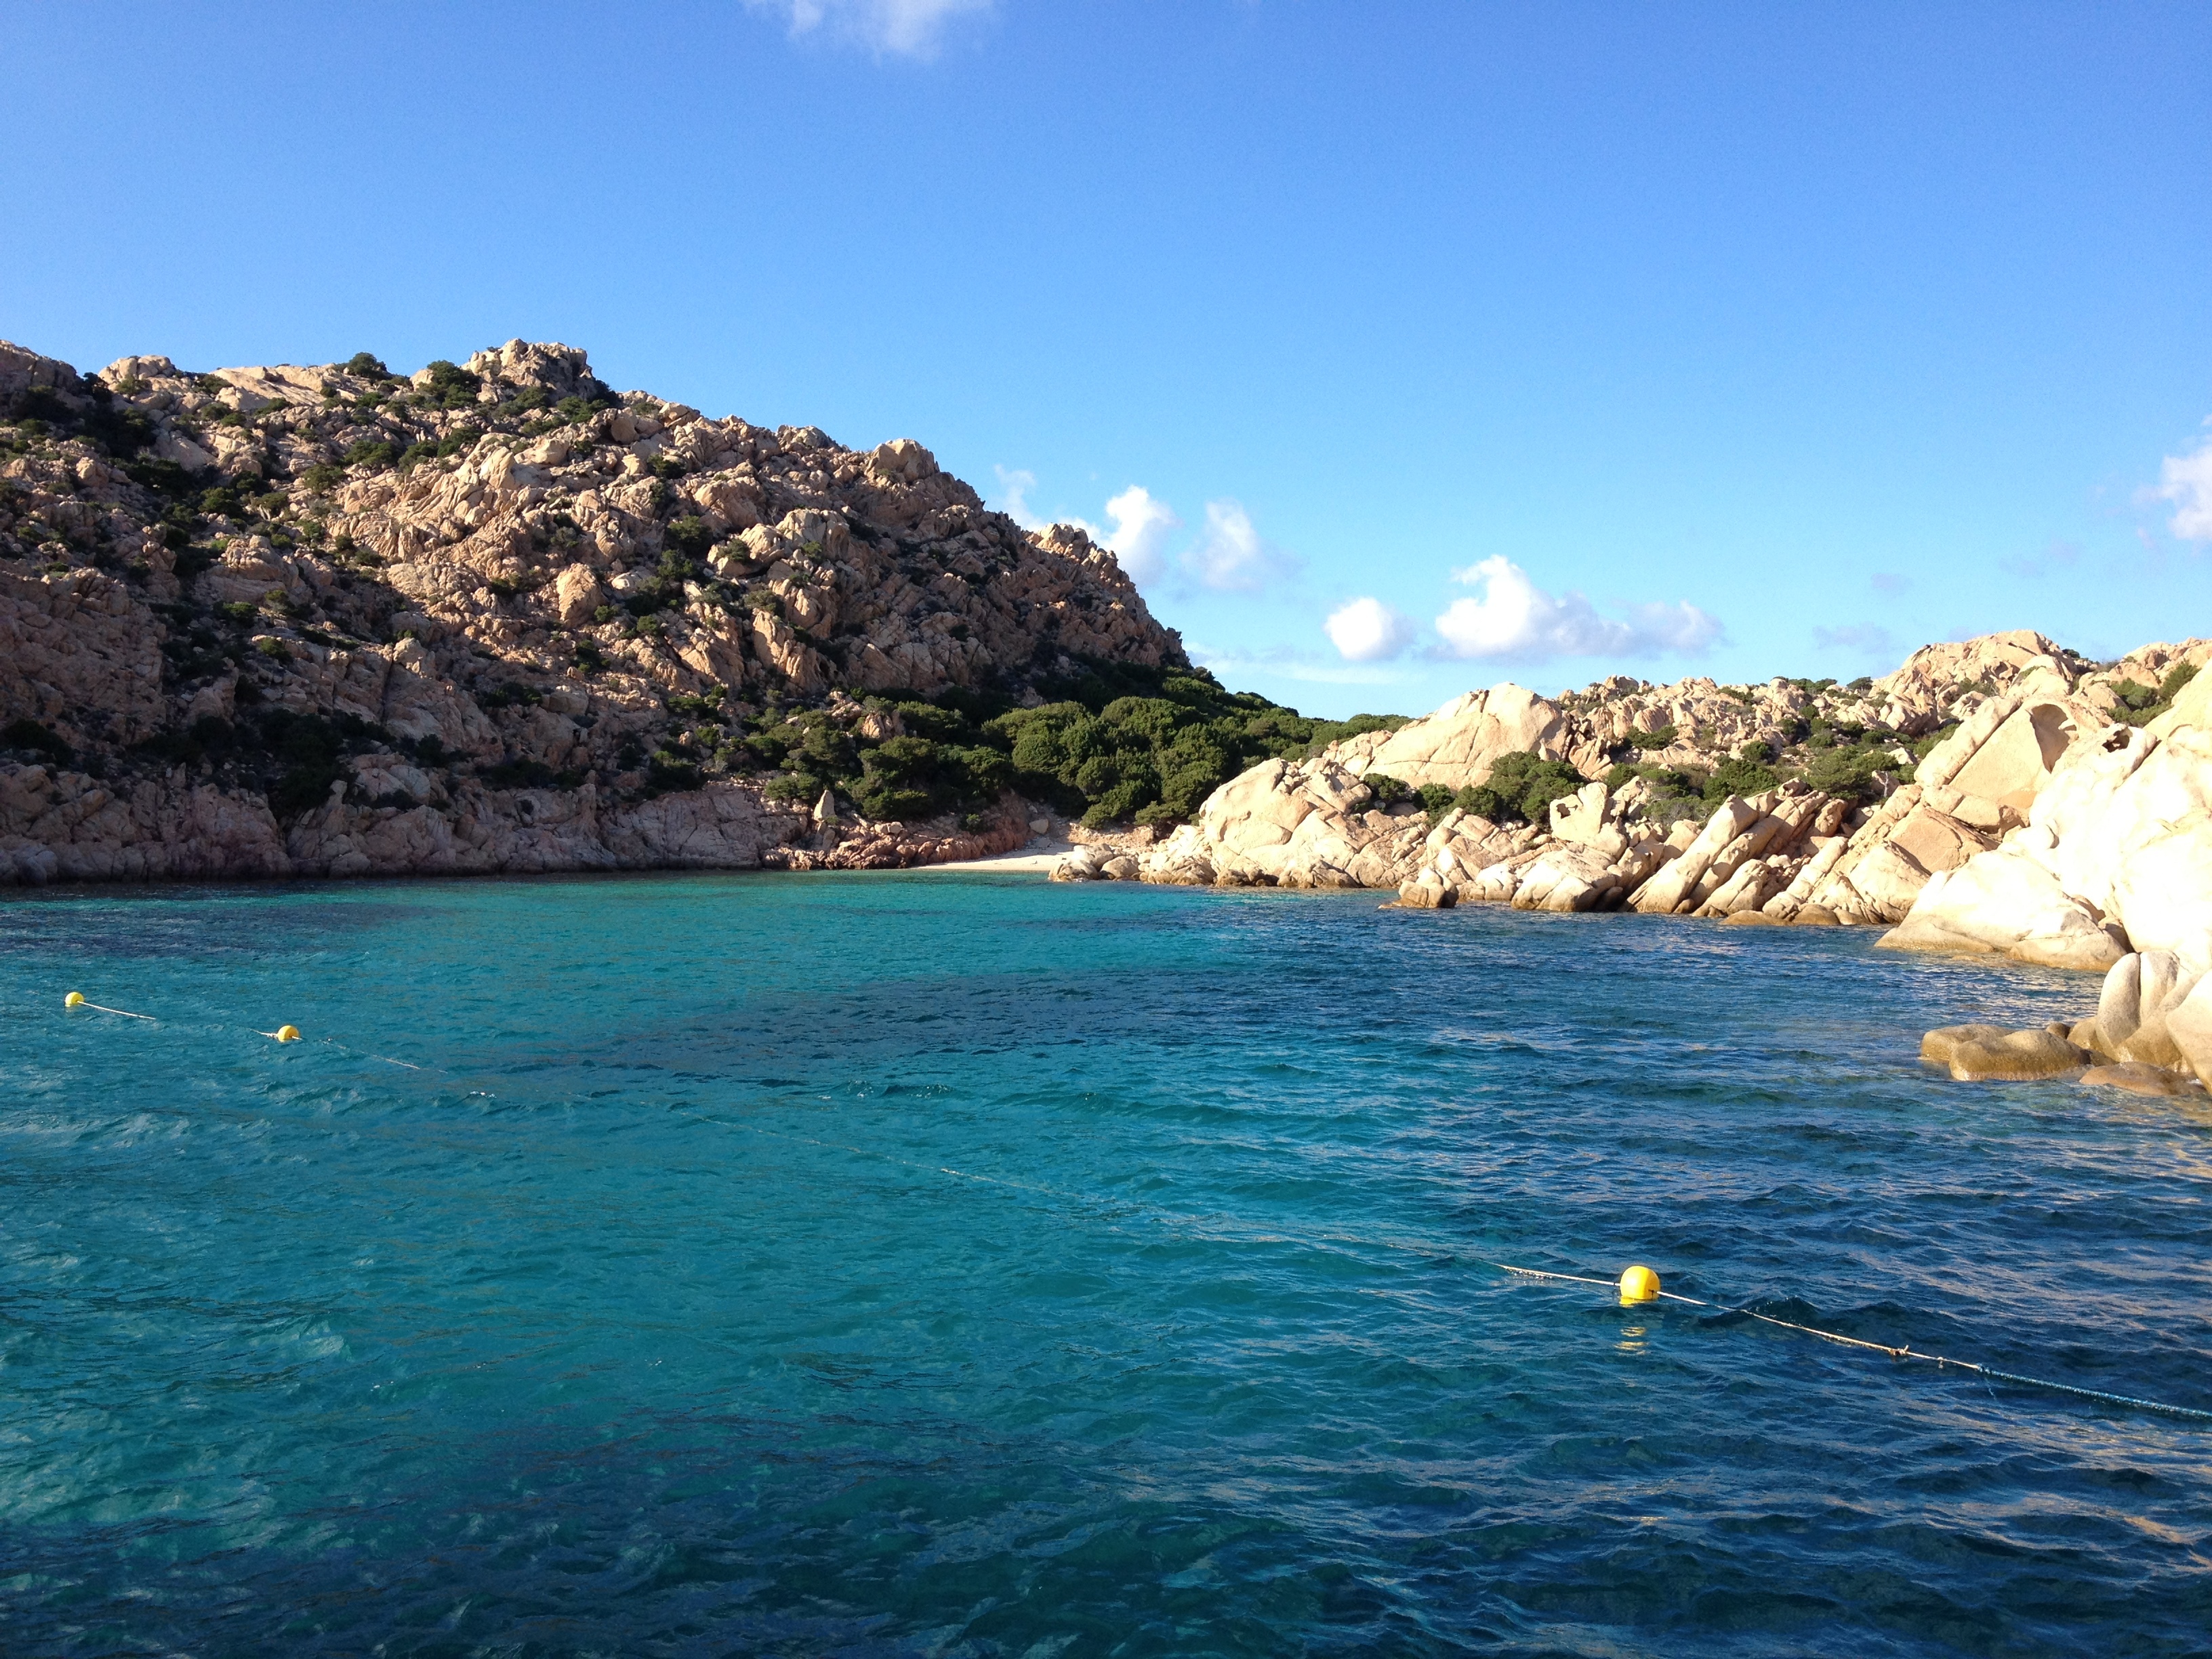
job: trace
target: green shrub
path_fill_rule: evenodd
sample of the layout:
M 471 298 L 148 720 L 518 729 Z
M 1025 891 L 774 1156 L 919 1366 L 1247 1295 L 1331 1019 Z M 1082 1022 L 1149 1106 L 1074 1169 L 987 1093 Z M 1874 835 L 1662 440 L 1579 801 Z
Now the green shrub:
M 809 803 L 817 799 L 827 784 L 822 779 L 803 773 L 785 773 L 770 781 L 762 791 L 768 800 Z
M 702 786 L 703 778 L 700 767 L 690 757 L 665 749 L 655 750 L 647 764 L 646 790 L 649 795 L 695 790 Z
M 270 806 L 281 820 L 321 805 L 329 797 L 331 785 L 347 775 L 340 758 L 347 735 L 368 736 L 374 728 L 356 719 L 338 725 L 322 717 L 274 708 L 258 717 L 258 735 L 266 757 L 280 769 L 268 793 Z
M 72 746 L 41 723 L 27 718 L 15 720 L 0 732 L 0 746 L 41 753 L 56 764 L 67 766 L 75 757 Z
M 1369 773 L 1362 778 L 1361 782 L 1370 789 L 1375 805 L 1387 807 L 1413 794 L 1412 787 L 1395 778 L 1379 773 Z
M 439 453 L 439 445 L 427 441 L 418 441 L 410 444 L 399 453 L 395 464 L 398 470 L 404 471 L 421 463 L 437 459 Z
M 172 498 L 173 512 L 196 489 L 195 477 L 176 464 L 159 458 L 143 455 L 125 462 L 124 471 L 132 481 L 159 495 Z
M 722 708 L 726 695 L 725 688 L 718 685 L 700 695 L 674 694 L 665 699 L 665 706 L 671 714 L 718 722 L 724 718 Z
M 2122 719 L 2130 725 L 2142 726 L 2166 713 L 2179 693 L 2194 679 L 2198 671 L 2195 665 L 2181 664 L 2170 670 L 2156 689 L 2130 680 L 2119 681 L 2113 689 L 2122 706 Z
M 1716 804 L 1731 795 L 1747 796 L 1776 787 L 1781 781 L 1779 774 L 1769 764 L 1773 757 L 1767 744 L 1755 739 L 1742 745 L 1736 755 L 1718 763 L 1705 785 L 1704 793 L 1706 801 Z
M 396 446 L 389 441 L 363 439 L 349 447 L 343 457 L 345 466 L 374 471 L 386 470 L 392 466 L 398 459 L 399 453 Z
M 1863 804 L 1877 799 L 1881 793 L 1875 775 L 1895 764 L 1894 758 L 1881 748 L 1830 746 L 1816 750 L 1802 770 L 1802 780 L 1808 787 Z
M 386 380 L 393 378 L 383 361 L 365 350 L 356 354 L 341 366 L 342 371 L 347 374 L 374 380 Z
M 672 520 L 664 532 L 665 544 L 669 551 L 685 562 L 684 574 L 693 574 L 713 546 L 713 534 L 703 520 L 694 514 Z
M 1631 731 L 1625 740 L 1629 745 L 1639 750 L 1660 750 L 1670 746 L 1676 738 L 1676 728 L 1670 725 L 1652 732 Z
M 658 580 L 648 583 L 620 599 L 620 607 L 635 618 L 643 618 L 680 604 L 680 591 L 672 594 L 666 581 Z
M 486 769 L 481 775 L 486 784 L 496 788 L 546 787 L 562 783 L 563 776 L 544 762 L 532 758 L 505 760 Z
M 1916 759 L 1924 758 L 1937 746 L 1958 731 L 1960 723 L 1955 720 L 1948 722 L 1924 734 L 1907 745 L 1909 750 Z M 1869 745 L 1881 747 L 1888 762 L 1894 764 L 1894 757 L 1887 755 L 1890 735 L 1885 732 L 1881 739 Z
M 447 408 L 471 407 L 477 404 L 482 383 L 479 376 L 447 360 L 434 360 L 426 366 L 428 380 L 423 389 L 431 403 Z
M 1573 767 L 1562 761 L 1547 758 L 1531 751 L 1516 751 L 1498 757 L 1484 784 L 1464 788 L 1454 798 L 1454 805 L 1496 823 L 1543 822 L 1551 802 L 1580 789 L 1587 781 Z
M 152 418 L 143 411 L 130 408 L 117 409 L 104 404 L 97 405 L 81 419 L 82 434 L 116 459 L 129 459 L 152 446 L 157 434 Z

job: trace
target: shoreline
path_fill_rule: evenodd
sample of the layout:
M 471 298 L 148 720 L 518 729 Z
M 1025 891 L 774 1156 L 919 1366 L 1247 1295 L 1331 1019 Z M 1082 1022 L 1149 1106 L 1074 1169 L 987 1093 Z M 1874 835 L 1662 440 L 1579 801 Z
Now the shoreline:
M 904 866 L 904 873 L 950 872 L 1036 873 L 1047 876 L 1056 863 L 1073 849 L 1074 843 L 1063 838 L 1039 838 L 1019 850 L 973 859 Z

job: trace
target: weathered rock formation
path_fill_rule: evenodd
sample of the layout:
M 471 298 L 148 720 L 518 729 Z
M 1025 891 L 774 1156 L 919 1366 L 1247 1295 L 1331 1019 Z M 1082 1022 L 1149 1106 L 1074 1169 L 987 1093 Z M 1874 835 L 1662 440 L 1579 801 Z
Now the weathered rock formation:
M 2081 969 L 2107 970 L 2132 952 L 2172 951 L 2203 968 L 2212 948 L 2212 677 L 2200 677 L 2184 688 L 2171 708 L 2146 725 L 2071 723 L 2068 705 L 2028 698 L 2007 715 L 1983 747 L 2001 751 L 1983 787 L 1992 791 L 2011 785 L 2025 809 L 1999 842 L 1924 885 L 1902 924 L 1884 943 L 1899 947 L 2003 953 L 2022 960 Z M 1979 755 L 1955 775 L 1954 788 L 1981 769 Z
M 580 349 L 518 342 L 398 380 L 373 361 L 184 373 L 162 356 L 125 357 L 97 376 L 0 343 L 0 880 L 758 865 L 788 848 L 833 858 L 805 799 L 780 799 L 745 759 L 746 719 L 803 708 L 830 742 L 880 738 L 897 723 L 859 699 L 982 689 L 1018 699 L 1086 659 L 1187 669 L 1176 635 L 1158 624 L 1111 554 L 1066 526 L 1032 535 L 993 511 L 911 439 L 853 452 L 811 428 L 765 428 L 600 385 Z M 859 862 L 906 861 L 940 847 L 957 857 L 1010 832 L 1003 826 L 888 828 L 846 823 Z
M 2170 710 L 2138 726 L 2150 685 L 2212 659 L 2212 640 L 2149 647 L 2104 667 L 2023 631 L 1925 647 L 1886 678 L 1847 687 L 1778 680 L 1759 688 L 1723 688 L 1701 679 L 1662 688 L 1617 678 L 1553 701 L 1509 684 L 1465 696 L 1397 730 L 1347 738 L 1308 761 L 1271 760 L 1222 786 L 1187 826 L 1132 856 L 1127 873 L 1159 882 L 1396 889 L 1403 903 L 1431 908 L 1467 899 L 1557 911 L 1617 910 L 1783 922 L 1905 924 L 1887 942 L 1905 947 L 2007 951 L 2026 961 L 2102 970 L 2131 950 L 2212 933 L 2212 678 L 2190 683 Z M 1543 823 L 1507 823 L 1403 799 L 1386 805 L 1370 778 L 1454 792 L 1485 783 L 1505 756 L 1563 761 L 1593 781 L 1551 804 Z M 1650 783 L 1669 753 L 1709 769 L 1746 743 L 1809 759 L 1801 776 L 1723 800 L 1698 822 Z M 1807 745 L 1812 731 L 1864 731 L 1887 733 L 1862 750 L 1896 767 L 1856 792 L 1831 793 L 1812 782 L 1834 749 Z M 1110 873 L 1095 859 L 1068 875 Z M 1901 745 L 1917 732 L 1921 756 Z

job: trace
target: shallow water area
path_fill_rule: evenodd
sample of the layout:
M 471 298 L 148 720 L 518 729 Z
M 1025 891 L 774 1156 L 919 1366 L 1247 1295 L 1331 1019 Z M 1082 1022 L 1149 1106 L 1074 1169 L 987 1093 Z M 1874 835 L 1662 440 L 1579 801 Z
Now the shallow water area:
M 2054 1380 L 2211 1408 L 2212 1111 L 2070 1085 L 1955 1085 L 1917 1063 L 1926 1026 L 2080 1017 L 2096 998 L 2089 976 L 1876 952 L 1870 930 L 1736 929 L 1649 918 L 1379 910 L 1373 896 L 1049 884 L 1029 875 L 691 876 L 41 893 L 0 907 L 0 1650 L 22 1655 L 906 1654 L 2202 1654 L 2212 1621 L 2212 1428 L 1869 1357 L 1734 1318 L 1503 1275 L 1489 1261 L 1607 1277 L 1644 1261 L 1674 1290 Z M 155 1021 L 62 1008 L 69 989 Z

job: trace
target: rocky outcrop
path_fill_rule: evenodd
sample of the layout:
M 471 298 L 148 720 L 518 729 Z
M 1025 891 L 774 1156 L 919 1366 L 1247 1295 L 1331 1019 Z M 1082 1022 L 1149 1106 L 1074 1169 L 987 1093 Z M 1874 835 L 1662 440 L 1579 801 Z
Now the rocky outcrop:
M 2201 1093 L 2205 1078 L 2212 1075 L 2212 972 L 2207 972 L 2207 953 L 2154 951 L 2124 954 L 2106 973 L 2095 1013 L 2070 1025 L 2056 1024 L 2035 1031 L 2005 1032 L 2002 1028 L 1981 1025 L 1946 1027 L 1925 1034 L 1923 1060 L 1947 1068 L 1956 1081 L 2024 1080 L 2074 1073 L 2086 1086 L 2117 1088 L 2139 1096 L 2169 1097 Z
M 1949 875 L 1929 882 L 1905 923 L 1882 942 L 1902 948 L 1991 951 L 2059 967 L 2103 970 L 2096 1011 L 2069 1030 L 2069 1041 L 2102 1063 L 2084 1074 L 2083 1082 L 2143 1094 L 2179 1094 L 2212 1077 L 2212 683 L 2200 678 L 2181 689 L 2168 708 L 2141 726 L 2118 723 L 2082 734 L 2058 756 L 2023 825 Z M 2169 647 L 2157 647 L 2153 666 L 2174 661 Z
M 1896 947 L 2005 952 L 2034 963 L 2101 971 L 2143 947 L 2198 948 L 2212 926 L 2212 744 L 2204 714 L 2212 682 L 2190 681 L 2170 708 L 2145 722 L 2147 690 L 2212 658 L 2212 641 L 2152 646 L 2101 668 L 2030 632 L 1925 647 L 1885 679 L 1844 688 L 1777 680 L 1762 688 L 1657 687 L 1619 678 L 1553 701 L 1509 684 L 1459 697 L 1425 719 L 1345 740 L 1306 760 L 1276 759 L 1218 788 L 1188 825 L 1120 860 L 1075 859 L 1064 876 L 1396 890 L 1401 903 L 1435 907 L 1465 900 L 1565 912 L 1612 910 L 1822 925 L 1904 923 L 1883 941 Z M 1817 720 L 1883 719 L 1923 733 L 1919 761 L 1900 746 L 1882 798 L 1864 805 L 1796 780 L 1725 800 L 1698 822 L 1620 760 L 1686 740 L 1710 765 L 1713 732 L 1733 717 L 1727 738 L 1766 731 L 1777 744 Z M 1482 785 L 1511 753 L 1634 776 L 1618 790 L 1598 780 L 1552 803 L 1541 823 L 1509 823 L 1377 794 L 1379 778 L 1440 793 Z M 1707 735 L 1685 740 L 1674 722 L 1693 719 Z
M 2106 970 L 2134 951 L 2172 951 L 2197 961 L 2212 950 L 2212 678 L 2191 681 L 2170 709 L 2142 727 L 2117 723 L 2075 725 L 2028 798 L 2024 823 L 2006 831 L 2000 842 L 1924 887 L 1901 926 L 1883 942 L 1895 947 L 2002 953 L 2051 965 Z M 2030 702 L 2012 713 L 1990 739 L 2037 715 L 2060 716 L 2062 704 Z M 2015 744 L 2007 777 L 2028 776 L 2033 762 Z
M 398 379 L 372 360 L 184 373 L 165 356 L 124 357 L 97 376 L 0 342 L 0 881 L 722 865 L 836 856 L 799 802 L 779 797 L 775 756 L 805 740 L 846 745 L 896 734 L 886 699 L 983 692 L 1018 703 L 1096 661 L 1189 672 L 1177 637 L 1156 622 L 1110 552 L 1065 526 L 1034 535 L 993 511 L 912 439 L 852 451 L 810 427 L 768 428 L 600 384 L 580 349 L 519 342 Z M 1010 830 L 847 823 L 858 865 L 969 855 Z M 805 714 L 761 755 L 747 723 Z
M 1560 706 L 1509 682 L 1486 690 L 1467 692 L 1425 717 L 1389 732 L 1373 732 L 1334 744 L 1328 757 L 1336 766 L 1356 775 L 1381 773 L 1413 787 L 1433 784 L 1454 790 L 1486 780 L 1497 760 L 1511 752 L 1533 752 L 1556 758 L 1564 757 L 1569 738 L 1569 724 Z

